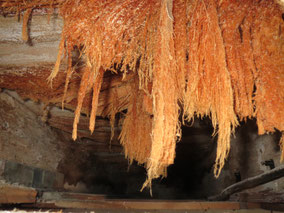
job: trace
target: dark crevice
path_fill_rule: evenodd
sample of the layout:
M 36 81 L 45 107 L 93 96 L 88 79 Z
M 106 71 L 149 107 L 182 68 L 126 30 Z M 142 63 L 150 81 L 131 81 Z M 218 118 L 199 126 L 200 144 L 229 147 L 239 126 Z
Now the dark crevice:
M 31 12 L 28 18 L 27 27 L 27 29 L 28 39 L 26 43 L 28 44 L 26 45 L 33 46 L 33 44 L 30 34 L 31 36 L 31 30 L 32 16 L 32 12 Z
M 240 35 L 241 43 L 243 43 L 243 31 L 241 25 L 240 26 L 239 24 L 238 29 Z

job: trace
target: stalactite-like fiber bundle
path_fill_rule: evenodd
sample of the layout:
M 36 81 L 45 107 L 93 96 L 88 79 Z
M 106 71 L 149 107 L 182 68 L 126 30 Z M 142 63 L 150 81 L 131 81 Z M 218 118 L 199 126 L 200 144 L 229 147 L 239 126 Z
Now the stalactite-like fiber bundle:
M 281 7 L 272 0 L 263 1 L 245 0 L 236 1 L 226 0 L 98 0 L 63 0 L 53 5 L 59 8 L 64 21 L 64 26 L 57 60 L 54 70 L 49 78 L 51 82 L 58 72 L 63 53 L 68 57 L 68 66 L 63 103 L 72 71 L 72 63 L 71 54 L 75 47 L 80 49 L 85 62 L 79 90 L 73 130 L 73 139 L 77 137 L 77 126 L 83 101 L 86 93 L 93 91 L 93 96 L 89 130 L 94 131 L 96 110 L 98 103 L 98 98 L 105 70 L 114 68 L 116 63 L 124 75 L 134 74 L 134 80 L 131 84 L 130 99 L 120 138 L 126 156 L 131 163 L 134 159 L 147 168 L 148 176 L 144 186 L 150 186 L 152 179 L 166 174 L 166 168 L 174 162 L 176 142 L 180 136 L 180 124 L 179 117 L 181 111 L 183 119 L 193 120 L 195 116 L 210 116 L 215 130 L 213 134 L 218 134 L 216 163 L 214 173 L 218 177 L 230 150 L 230 138 L 239 120 L 256 117 L 260 134 L 277 130 L 284 131 L 284 43 L 283 39 L 284 25 Z M 20 1 L 6 1 L 5 7 L 35 8 L 35 3 Z M 114 95 L 111 108 L 107 113 L 112 120 L 120 108 L 119 103 Z M 38 7 L 46 5 L 46 1 L 36 1 Z M 282 160 L 284 155 L 283 136 L 280 143 L 282 147 Z
M 120 137 L 121 142 L 124 147 L 125 155 L 131 163 L 135 160 L 141 164 L 145 164 L 150 156 L 151 150 L 151 141 L 152 121 L 151 114 L 148 113 L 143 104 L 144 95 L 143 91 L 139 89 L 139 79 L 136 75 L 135 80 L 132 84 L 131 96 L 129 106 L 126 117 L 125 117 L 122 130 Z M 139 134 L 136 133 L 139 132 Z
M 208 4 L 198 4 L 193 5 L 191 23 L 194 27 L 190 28 L 189 33 L 189 66 L 187 74 L 187 87 L 185 97 L 185 112 L 188 118 L 192 119 L 195 113 L 200 116 L 208 115 L 211 117 L 213 126 L 218 133 L 217 153 L 214 173 L 218 176 L 230 149 L 230 138 L 231 132 L 237 124 L 237 119 L 234 112 L 233 101 L 233 93 L 230 79 L 230 75 L 226 65 L 225 46 L 224 48 L 222 33 L 219 26 L 218 21 L 217 7 L 215 1 L 208 1 Z

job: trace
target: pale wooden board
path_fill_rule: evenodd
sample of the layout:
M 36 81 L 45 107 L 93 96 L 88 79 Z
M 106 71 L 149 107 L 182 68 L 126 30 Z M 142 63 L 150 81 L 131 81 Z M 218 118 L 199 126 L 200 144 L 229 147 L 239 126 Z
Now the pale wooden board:
M 35 189 L 31 188 L 27 188 L 13 185 L 5 184 L 0 183 L 0 204 L 4 204 L 23 203 L 35 203 L 36 201 L 37 192 Z
M 53 204 L 58 208 L 99 209 L 107 209 L 148 210 L 160 210 L 164 209 L 179 210 L 216 210 L 220 209 L 225 210 L 252 209 L 260 208 L 260 204 L 256 203 L 225 202 L 217 202 L 199 201 L 185 200 L 181 201 L 167 200 L 133 200 L 107 199 L 107 197 L 103 195 L 82 194 L 70 193 L 65 193 L 47 192 L 43 194 L 40 204 Z

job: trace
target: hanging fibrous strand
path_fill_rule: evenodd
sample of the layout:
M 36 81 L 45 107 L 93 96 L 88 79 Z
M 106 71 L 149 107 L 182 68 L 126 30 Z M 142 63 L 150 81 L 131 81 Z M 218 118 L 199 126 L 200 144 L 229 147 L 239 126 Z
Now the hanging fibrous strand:
M 183 102 L 185 90 L 186 82 L 186 78 L 185 78 L 188 68 L 187 53 L 188 55 L 188 34 L 187 30 L 188 26 L 187 15 L 187 6 L 186 1 L 181 0 L 177 0 L 173 2 L 174 29 L 174 46 L 176 61 L 176 70 L 177 68 L 176 75 L 176 80 L 177 84 L 176 84 L 178 92 L 179 102 Z
M 129 9 L 120 10 L 117 6 L 118 2 L 112 1 L 108 1 L 102 4 L 101 2 L 93 3 L 89 5 L 88 1 L 82 1 L 76 11 L 72 10 L 73 6 L 73 2 L 69 1 L 64 3 L 61 9 L 62 16 L 65 17 L 64 27 L 57 60 L 56 65 L 53 72 L 50 76 L 50 81 L 57 75 L 62 54 L 64 47 L 64 42 L 68 40 L 68 46 L 83 46 L 82 51 L 88 60 L 88 66 L 97 68 L 91 68 L 92 75 L 95 79 L 90 79 L 89 83 L 93 84 L 95 82 L 93 89 L 100 88 L 99 84 L 102 82 L 102 78 L 103 74 L 98 75 L 94 74 L 100 66 L 106 69 L 111 67 L 113 63 L 121 63 L 122 59 L 131 68 L 135 67 L 138 59 L 142 55 L 146 55 L 145 50 L 134 44 L 146 41 L 141 32 L 146 30 L 147 34 L 149 29 L 141 27 L 146 24 L 145 17 L 149 10 L 156 12 L 151 7 L 154 3 L 150 1 L 150 7 L 147 1 L 126 1 L 123 5 Z M 84 96 L 88 87 L 81 83 L 78 97 L 78 105 L 75 114 L 73 136 L 74 140 L 77 137 L 76 132 L 77 124 L 79 120 L 79 116 L 83 99 L 79 96 Z M 88 10 L 90 5 L 92 9 L 92 16 L 95 21 L 90 20 L 90 14 L 82 11 Z M 93 92 L 93 106 L 96 102 L 98 98 L 98 92 Z M 135 28 L 129 26 L 129 31 L 121 25 L 121 20 L 127 25 L 134 26 Z M 112 10 L 112 15 L 106 15 L 103 11 L 104 6 L 106 10 Z M 139 8 L 140 11 L 136 17 L 134 15 L 134 8 Z M 93 129 L 94 112 L 92 116 L 92 120 L 90 123 L 90 129 Z M 96 111 L 96 105 L 92 108 L 92 112 Z M 117 112 L 115 111 L 111 113 L 111 118 Z M 86 82 L 84 74 L 83 75 L 82 81 Z M 124 62 L 123 65 L 122 70 L 126 70 Z M 101 79 L 100 81 L 96 81 L 97 77 Z M 128 40 L 121 40 L 122 37 Z M 126 55 L 122 55 L 122 50 Z M 151 13 L 149 17 L 153 17 Z M 68 82 L 68 74 L 66 80 Z M 148 67 L 145 68 L 149 71 Z M 84 34 L 84 37 L 80 36 Z M 146 50 L 149 52 L 152 50 Z M 132 52 L 138 52 L 135 54 Z
M 92 90 L 93 90 L 92 105 L 90 120 L 90 124 L 89 128 L 91 132 L 92 134 L 95 128 L 95 126 L 96 112 L 98 107 L 98 103 L 99 95 L 101 87 L 103 80 L 104 69 L 102 68 L 100 68 L 99 72 L 98 72 L 94 82 Z
M 152 89 L 153 109 L 153 117 L 151 153 L 146 165 L 148 173 L 148 177 L 143 187 L 151 185 L 151 180 L 160 176 L 161 175 L 166 175 L 166 168 L 170 165 L 174 163 L 176 142 L 180 133 L 179 126 L 179 119 L 178 121 L 179 114 L 178 97 L 176 85 L 176 75 L 177 71 L 175 61 L 175 56 L 173 34 L 173 21 L 168 14 L 169 4 L 173 3 L 170 1 L 161 1 L 159 23 L 156 35 L 157 42 L 155 46 L 155 57 L 153 67 L 153 85 Z
M 283 12 L 277 7 L 273 1 L 265 1 L 258 4 L 254 2 L 253 7 L 254 12 L 250 11 L 248 15 L 252 20 L 252 27 L 250 31 L 251 39 L 251 47 L 253 50 L 253 57 L 256 69 L 254 70 L 255 84 L 256 90 L 254 99 L 256 108 L 255 114 L 257 121 L 258 131 L 260 135 L 268 132 L 273 132 L 277 129 L 283 132 L 284 128 L 284 114 L 283 110 L 284 106 L 284 48 L 283 49 L 284 35 L 282 32 L 284 28 L 284 24 L 282 16 Z M 269 32 L 265 30 L 269 28 Z
M 188 81 L 184 101 L 184 110 L 188 120 L 192 120 L 194 115 L 202 117 L 207 115 L 211 117 L 212 123 L 216 133 L 218 133 L 216 162 L 214 172 L 218 177 L 230 150 L 230 136 L 238 122 L 234 111 L 233 102 L 233 94 L 230 76 L 229 73 L 226 62 L 226 54 L 218 18 L 216 2 L 212 0 L 207 0 L 200 4 L 197 2 L 190 8 L 192 9 L 190 20 L 193 27 L 189 29 L 189 62 L 188 71 L 186 76 Z
M 139 80 L 137 74 L 134 78 L 134 82 L 130 84 L 132 85 L 131 94 L 129 107 L 127 113 L 123 122 L 122 130 L 119 137 L 120 141 L 124 148 L 125 157 L 129 160 L 130 164 L 135 160 L 141 165 L 145 164 L 149 158 L 151 151 L 151 147 L 152 143 L 151 139 L 152 125 L 152 115 L 148 113 L 144 106 L 144 91 L 139 88 Z M 139 134 L 136 133 L 139 132 Z
M 22 37 L 23 41 L 27 42 L 29 39 L 28 28 L 28 24 L 30 17 L 30 16 L 32 12 L 32 8 L 30 8 L 26 10 L 23 17 L 23 22 L 22 33 Z
M 255 71 L 255 66 L 253 58 L 253 51 L 251 47 L 251 40 L 249 30 L 250 32 L 251 27 L 247 21 L 248 17 L 247 16 L 251 8 L 252 1 L 236 1 L 234 2 L 224 1 L 218 9 L 219 17 L 219 23 L 222 33 L 226 55 L 226 59 L 228 70 L 230 75 L 233 92 L 234 102 L 234 109 L 240 120 L 244 120 L 248 118 L 252 118 L 254 113 L 253 93 L 254 87 L 254 78 L 253 74 Z M 236 11 L 238 11 L 237 17 L 236 15 Z

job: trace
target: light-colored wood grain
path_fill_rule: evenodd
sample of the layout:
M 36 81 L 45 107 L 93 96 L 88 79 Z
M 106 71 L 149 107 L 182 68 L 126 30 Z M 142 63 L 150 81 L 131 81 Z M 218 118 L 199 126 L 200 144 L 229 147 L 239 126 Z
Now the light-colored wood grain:
M 31 188 L 25 188 L 17 186 L 5 184 L 0 184 L 0 204 L 4 204 L 23 203 L 35 203 L 36 201 L 37 192 L 35 189 Z

